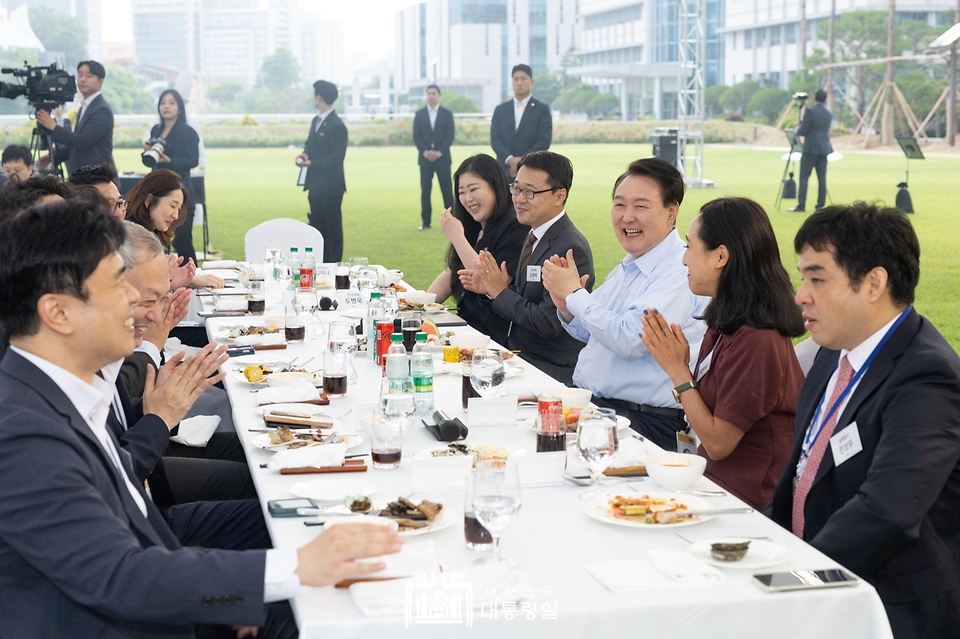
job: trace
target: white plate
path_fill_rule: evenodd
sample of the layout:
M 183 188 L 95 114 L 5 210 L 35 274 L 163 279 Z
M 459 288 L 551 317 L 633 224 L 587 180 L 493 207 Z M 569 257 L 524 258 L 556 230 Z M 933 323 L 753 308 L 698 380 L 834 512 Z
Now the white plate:
M 262 433 L 255 436 L 251 441 L 256 446 L 264 450 L 272 452 L 277 452 L 281 450 L 286 450 L 288 446 L 292 442 L 281 444 L 271 444 L 270 441 L 269 433 Z M 347 450 L 354 448 L 363 443 L 363 439 L 362 435 L 355 433 L 346 433 L 342 435 L 347 446 Z M 297 429 L 296 432 L 309 433 L 319 432 L 314 430 Z M 321 442 L 310 443 L 302 448 L 318 445 Z M 322 434 L 330 434 L 329 430 L 319 431 Z
M 268 375 L 258 382 L 249 382 L 241 371 L 233 377 L 236 381 L 255 386 L 268 386 Z M 318 371 L 314 372 L 314 376 L 312 380 L 306 380 L 310 381 L 318 388 L 322 387 L 323 382 L 322 373 Z
M 310 499 L 315 502 L 335 503 L 344 501 L 347 497 L 353 495 L 370 496 L 376 492 L 375 486 L 358 481 L 332 479 L 332 477 L 296 483 L 291 487 L 291 491 L 294 496 Z
M 324 407 L 316 405 L 304 403 L 278 403 L 276 404 L 268 404 L 263 406 L 259 406 L 254 409 L 259 415 L 264 415 L 268 412 L 281 412 L 301 414 L 307 418 L 324 412 Z
M 630 422 L 628 418 L 619 415 L 616 417 L 617 421 L 618 433 L 623 433 L 630 430 Z M 520 421 L 534 430 L 537 430 L 537 416 L 533 416 Z M 576 434 L 576 430 L 566 433 L 573 435 L 575 440 Z
M 288 364 L 296 358 L 291 355 L 284 356 L 280 355 L 260 354 L 250 355 L 232 358 L 228 361 L 245 367 L 251 365 L 276 367 Z
M 442 356 L 438 359 L 435 354 L 435 360 L 434 371 L 436 375 L 445 374 L 458 376 L 461 375 L 461 368 L 459 363 L 446 362 L 442 361 Z M 505 378 L 509 379 L 517 377 L 525 372 L 525 368 L 522 364 L 510 362 L 504 362 L 505 374 Z
M 703 561 L 718 567 L 724 568 L 756 570 L 775 566 L 787 561 L 790 557 L 789 551 L 780 545 L 764 540 L 750 540 L 750 545 L 746 554 L 742 560 L 733 562 L 714 559 L 711 554 L 711 547 L 712 543 L 746 541 L 745 539 L 736 537 L 726 537 L 699 541 L 688 546 L 687 553 Z
M 605 494 L 600 499 L 588 502 L 584 507 L 586 514 L 592 518 L 605 523 L 626 527 L 648 529 L 669 529 L 700 524 L 713 518 L 713 515 L 700 515 L 698 519 L 693 520 L 687 519 L 674 523 L 660 523 L 648 524 L 638 520 L 627 520 L 618 518 L 609 514 L 608 499 L 616 495 L 610 494 Z M 677 503 L 685 505 L 689 508 L 695 510 L 708 509 L 711 507 L 707 503 L 695 497 L 688 496 L 678 497 L 676 494 L 649 492 L 644 494 L 656 498 L 674 499 Z M 630 494 L 624 496 L 635 497 L 641 496 L 638 494 Z
M 432 452 L 434 451 L 447 449 L 447 444 L 440 444 L 442 445 L 433 446 L 419 451 L 416 455 L 416 459 L 424 459 L 433 457 Z M 508 457 L 528 453 L 525 449 L 500 446 L 502 448 L 506 449 Z M 476 445 L 481 446 L 485 444 L 477 444 Z M 462 444 L 467 442 L 458 442 Z M 474 444 L 466 444 L 473 446 Z M 491 446 L 495 446 L 492 443 Z
M 432 525 L 422 528 L 404 531 L 400 531 L 399 534 L 404 537 L 412 537 L 424 535 L 448 528 L 457 522 L 457 516 L 453 514 L 445 507 Z M 338 505 L 326 509 L 323 514 L 348 515 L 352 514 L 345 505 Z M 377 505 L 381 507 L 387 505 L 382 503 Z

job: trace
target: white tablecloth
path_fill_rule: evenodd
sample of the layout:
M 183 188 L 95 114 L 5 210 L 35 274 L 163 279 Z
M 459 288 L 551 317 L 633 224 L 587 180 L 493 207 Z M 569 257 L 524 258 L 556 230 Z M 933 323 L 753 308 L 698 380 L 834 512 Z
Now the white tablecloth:
M 347 590 L 305 587 L 292 602 L 302 638 L 445 637 L 473 632 L 478 636 L 559 638 L 614 637 L 740 639 L 747 637 L 835 637 L 843 639 L 881 639 L 892 636 L 883 607 L 874 589 L 865 582 L 853 588 L 768 594 L 750 583 L 751 571 L 723 569 L 727 579 L 722 585 L 704 588 L 613 594 L 586 571 L 585 566 L 595 562 L 645 558 L 647 549 L 684 550 L 689 544 L 675 532 L 692 541 L 728 535 L 767 536 L 790 551 L 790 560 L 764 572 L 832 568 L 838 564 L 759 514 L 722 515 L 701 524 L 673 530 L 639 530 L 608 525 L 586 517 L 578 493 L 586 489 L 566 484 L 562 487 L 525 489 L 520 514 L 502 536 L 504 555 L 518 559 L 530 589 L 527 602 L 517 605 L 515 612 L 498 608 L 494 620 L 490 606 L 460 612 L 454 623 L 423 623 L 431 614 L 375 618 L 365 617 L 356 609 Z M 330 475 L 283 476 L 259 466 L 273 454 L 251 446 L 251 429 L 264 427 L 250 386 L 235 379 L 236 363 L 226 363 L 231 372 L 224 382 L 233 406 L 234 420 L 244 446 L 275 547 L 299 547 L 315 537 L 322 528 L 304 526 L 301 519 L 273 519 L 266 514 L 266 501 L 292 497 L 289 487 L 300 481 L 330 478 L 363 480 L 377 488 L 373 500 L 389 500 L 411 493 L 411 459 L 417 451 L 439 444 L 417 423 L 403 441 L 403 460 L 397 470 Z M 429 498 L 443 503 L 458 516 L 457 525 L 410 540 L 406 543 L 433 543 L 438 561 L 449 578 L 472 566 L 477 556 L 465 546 L 462 527 L 463 491 L 414 494 L 411 499 Z M 362 351 L 354 361 L 361 380 L 342 398 L 334 398 L 326 411 L 335 417 L 354 408 L 344 422 L 359 429 L 357 402 L 377 401 L 381 372 Z M 508 427 L 476 427 L 471 429 L 468 442 L 498 444 L 535 451 L 535 433 L 524 424 Z M 442 374 L 434 379 L 436 404 L 453 416 L 461 415 L 461 378 Z M 527 363 L 523 375 L 507 381 L 537 392 L 556 383 Z M 308 342 L 268 354 L 313 355 L 319 363 L 322 341 Z M 463 596 L 471 587 L 455 581 L 429 601 L 452 605 L 447 593 L 455 589 Z M 245 321 L 241 318 L 209 318 L 208 332 Z M 710 498 L 709 502 L 721 507 L 743 505 L 734 497 Z M 702 478 L 695 487 L 716 490 L 714 483 Z M 327 323 L 337 315 L 324 313 Z M 657 490 L 650 479 L 641 481 Z

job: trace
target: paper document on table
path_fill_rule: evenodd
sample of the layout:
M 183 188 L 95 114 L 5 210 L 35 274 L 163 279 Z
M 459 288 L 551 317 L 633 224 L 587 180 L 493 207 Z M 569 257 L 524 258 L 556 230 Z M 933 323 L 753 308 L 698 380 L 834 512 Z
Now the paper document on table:
M 612 561 L 587 564 L 586 570 L 611 591 L 619 593 L 653 590 L 676 589 L 714 586 L 723 583 L 725 577 L 720 571 L 704 563 L 682 551 L 664 550 L 649 550 L 647 558 L 629 561 Z
M 474 459 L 472 455 L 467 456 L 431 457 L 414 458 L 412 473 L 412 488 L 416 493 L 431 490 L 463 490 L 468 476 L 472 470 Z
M 516 423 L 517 397 L 514 396 L 487 398 L 469 398 L 467 417 L 469 426 L 511 425 Z
M 566 451 L 512 455 L 508 457 L 508 466 L 516 465 L 520 482 L 522 488 L 557 486 L 562 486 L 564 482 L 563 476 L 567 458 Z

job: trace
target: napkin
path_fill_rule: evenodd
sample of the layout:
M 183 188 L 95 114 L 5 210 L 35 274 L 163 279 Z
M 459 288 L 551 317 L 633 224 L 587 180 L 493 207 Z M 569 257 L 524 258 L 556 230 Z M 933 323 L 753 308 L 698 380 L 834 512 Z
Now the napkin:
M 261 390 L 257 393 L 257 397 L 259 405 L 278 403 L 293 403 L 316 400 L 320 397 L 319 390 L 312 384 L 305 380 L 297 380 L 291 384 L 278 387 L 271 387 Z
M 612 458 L 609 467 L 612 468 L 619 468 L 644 465 L 649 453 L 647 448 L 642 441 L 631 437 L 626 437 L 620 440 L 618 450 Z
M 248 307 L 247 299 L 217 299 L 214 303 L 215 311 L 246 311 Z
M 239 263 L 235 260 L 205 260 L 201 268 L 208 269 L 239 269 Z
M 170 438 L 170 440 L 187 446 L 200 448 L 205 447 L 216 430 L 221 420 L 221 416 L 200 415 L 185 419 L 180 422 L 177 435 Z
M 311 467 L 316 468 L 342 466 L 344 462 L 347 446 L 344 442 L 339 444 L 325 444 L 289 450 L 278 451 L 267 463 L 268 469 L 275 470 L 286 468 L 296 468 Z
M 529 586 L 529 581 L 525 574 L 502 564 L 491 564 L 477 567 L 462 573 L 416 573 L 410 578 L 376 582 L 361 582 L 351 585 L 349 590 L 354 603 L 360 612 L 368 617 L 403 616 L 408 606 L 407 591 L 413 599 L 420 592 L 429 594 L 437 592 L 464 594 L 468 585 L 472 593 L 472 601 L 474 609 L 494 603 L 517 602 L 523 599 L 525 586 Z M 506 589 L 512 589 L 508 594 Z
M 688 555 L 683 551 L 661 550 L 650 550 L 646 559 L 626 561 L 622 560 L 590 563 L 586 567 L 587 571 L 611 591 L 617 593 L 713 586 L 724 582 L 724 576 L 720 571 Z
M 258 335 L 246 335 L 235 337 L 235 344 L 238 346 L 251 345 L 278 345 L 286 343 L 284 333 L 267 333 Z

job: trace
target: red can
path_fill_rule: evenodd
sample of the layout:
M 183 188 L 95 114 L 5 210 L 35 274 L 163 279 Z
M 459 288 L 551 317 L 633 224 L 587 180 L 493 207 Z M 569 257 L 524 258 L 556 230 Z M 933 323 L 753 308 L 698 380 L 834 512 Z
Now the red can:
M 390 346 L 390 340 L 394 330 L 394 324 L 392 320 L 383 320 L 376 323 L 376 361 L 379 366 L 383 367 L 385 364 L 385 356 Z
M 538 432 L 565 432 L 565 420 L 562 414 L 562 402 L 560 398 L 548 395 L 542 395 L 538 400 L 538 413 L 539 419 Z

